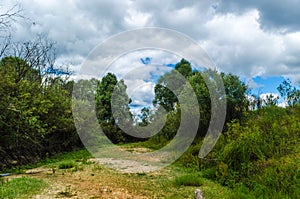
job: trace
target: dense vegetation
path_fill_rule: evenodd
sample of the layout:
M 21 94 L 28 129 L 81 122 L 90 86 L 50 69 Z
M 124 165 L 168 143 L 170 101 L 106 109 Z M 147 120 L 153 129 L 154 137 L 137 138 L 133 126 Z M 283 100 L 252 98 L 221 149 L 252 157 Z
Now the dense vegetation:
M 32 162 L 58 152 L 69 151 L 81 146 L 81 143 L 75 129 L 72 116 L 71 107 L 71 100 L 72 82 L 68 81 L 66 76 L 64 77 L 44 72 L 46 67 L 53 68 L 47 61 L 49 60 L 52 47 L 40 40 L 29 43 L 23 44 L 19 50 L 29 51 L 24 53 L 25 57 L 6 56 L 0 60 L 0 102 L 0 160 L 0 169 Z
M 218 72 L 209 70 L 202 72 L 196 71 L 192 72 L 189 64 L 186 60 L 182 60 L 174 69 L 180 71 L 189 81 L 196 93 L 199 103 L 199 110 L 202 116 L 199 122 L 199 126 L 198 135 L 193 144 L 189 149 L 181 158 L 178 163 L 184 166 L 193 168 L 202 171 L 205 177 L 215 180 L 224 185 L 235 189 L 241 194 L 240 198 L 250 194 L 255 198 L 259 197 L 266 198 L 295 198 L 299 197 L 300 178 L 299 174 L 300 166 L 299 151 L 300 141 L 300 121 L 299 90 L 292 86 L 290 81 L 286 80 L 278 86 L 278 90 L 282 97 L 287 103 L 287 108 L 278 107 L 278 99 L 271 95 L 265 99 L 261 99 L 253 95 L 251 102 L 247 96 L 251 94 L 245 85 L 236 75 L 220 73 L 224 83 L 227 102 L 227 109 L 226 122 L 220 139 L 212 152 L 205 159 L 200 159 L 198 155 L 201 144 L 208 127 L 210 118 L 210 102 L 209 93 L 203 78 L 211 77 L 211 74 Z M 178 98 L 169 90 L 164 85 L 168 85 L 168 77 L 173 71 L 159 78 L 159 84 L 155 88 L 155 92 L 156 96 L 153 103 L 157 106 L 163 106 L 168 112 L 167 120 L 165 126 L 159 133 L 142 143 L 141 145 L 156 148 L 160 148 L 172 140 L 176 133 L 180 122 L 180 104 L 177 103 Z M 145 125 L 151 123 L 156 114 L 144 108 L 142 116 L 142 120 L 139 125 Z M 126 142 L 126 137 L 122 137 L 122 134 L 114 134 L 115 138 Z M 108 74 L 102 81 L 111 77 L 113 74 Z M 127 102 L 131 101 L 126 98 Z

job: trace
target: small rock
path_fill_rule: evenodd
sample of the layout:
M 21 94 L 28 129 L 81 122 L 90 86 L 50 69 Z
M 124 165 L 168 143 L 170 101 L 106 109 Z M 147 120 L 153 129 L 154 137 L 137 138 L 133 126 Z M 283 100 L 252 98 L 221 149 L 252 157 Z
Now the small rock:
M 196 189 L 195 192 L 195 199 L 204 199 L 203 193 L 200 189 Z

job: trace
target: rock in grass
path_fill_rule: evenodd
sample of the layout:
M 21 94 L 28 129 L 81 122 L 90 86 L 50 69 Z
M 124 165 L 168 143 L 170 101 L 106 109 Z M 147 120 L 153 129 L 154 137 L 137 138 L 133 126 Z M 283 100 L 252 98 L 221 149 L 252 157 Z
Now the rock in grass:
M 195 192 L 195 199 L 204 199 L 203 193 L 200 189 L 196 189 Z

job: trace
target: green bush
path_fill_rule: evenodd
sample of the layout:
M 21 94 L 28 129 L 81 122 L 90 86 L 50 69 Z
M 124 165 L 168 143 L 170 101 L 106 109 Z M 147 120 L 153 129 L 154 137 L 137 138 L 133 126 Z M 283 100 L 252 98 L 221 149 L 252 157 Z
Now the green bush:
M 283 195 L 288 195 L 294 198 L 299 198 L 300 196 L 300 155 L 299 153 L 294 155 L 283 157 L 279 159 L 271 159 L 267 161 L 262 161 L 257 163 L 253 165 L 253 176 L 250 178 L 252 182 L 249 186 L 253 186 L 253 189 L 257 189 L 253 183 L 254 182 L 270 190 L 274 193 L 280 193 Z
M 256 198 L 300 198 L 300 120 L 299 116 L 300 110 L 300 106 L 290 107 L 285 109 L 274 106 L 267 107 L 248 113 L 247 117 L 240 121 L 234 121 L 228 124 L 226 132 L 222 135 L 213 151 L 204 159 L 199 162 L 203 177 L 216 180 L 222 184 L 233 188 L 237 195 L 232 198 L 251 198 L 252 194 Z M 241 183 L 243 188 L 241 192 Z M 189 151 L 191 155 L 193 151 Z

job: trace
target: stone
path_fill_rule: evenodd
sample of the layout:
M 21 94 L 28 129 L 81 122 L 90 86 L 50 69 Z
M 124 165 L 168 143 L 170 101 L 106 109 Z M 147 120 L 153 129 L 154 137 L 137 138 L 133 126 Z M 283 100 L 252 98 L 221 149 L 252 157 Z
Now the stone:
M 195 192 L 195 199 L 204 199 L 203 193 L 200 189 L 196 189 Z

